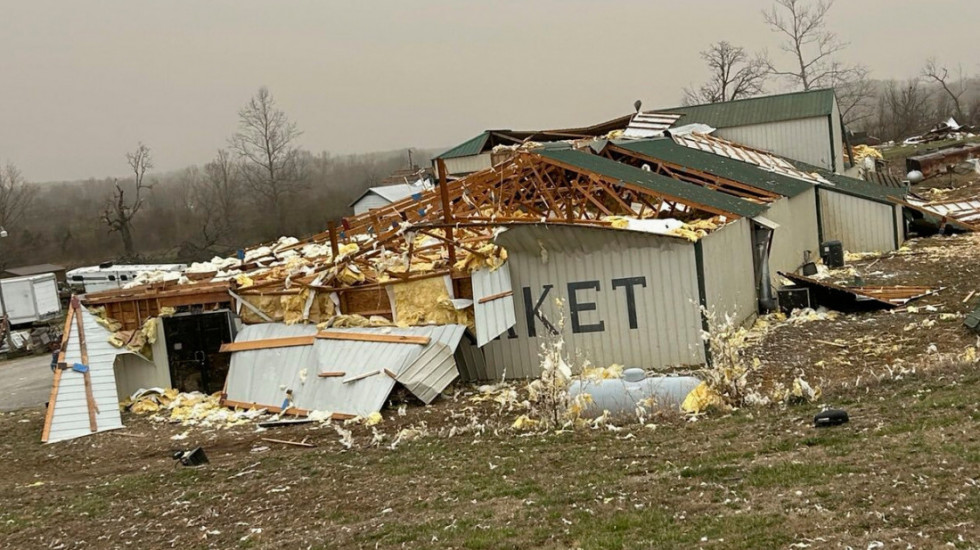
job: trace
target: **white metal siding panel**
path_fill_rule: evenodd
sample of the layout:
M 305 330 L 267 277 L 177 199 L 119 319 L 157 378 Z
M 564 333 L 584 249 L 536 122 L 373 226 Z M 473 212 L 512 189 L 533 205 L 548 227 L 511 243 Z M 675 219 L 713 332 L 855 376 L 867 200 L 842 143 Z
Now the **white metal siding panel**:
M 757 313 L 757 302 L 751 238 L 751 228 L 749 220 L 743 218 L 734 222 L 723 228 L 710 234 L 701 240 L 703 253 L 706 302 L 708 311 L 720 322 L 730 316 L 735 324 L 740 324 Z
M 453 175 L 459 175 L 479 171 L 491 167 L 492 163 L 490 151 L 477 155 L 445 159 L 444 161 L 448 174 Z
M 86 340 L 93 396 L 98 409 L 96 416 L 98 432 L 122 428 L 114 375 L 114 364 L 117 356 L 123 353 L 108 343 L 109 334 L 84 307 L 78 313 L 82 318 Z M 53 402 L 49 406 L 54 406 L 48 440 L 49 443 L 71 439 L 91 434 L 90 430 L 83 374 L 68 369 L 62 373 L 58 391 Z M 73 322 L 64 358 L 68 365 L 82 362 L 76 323 Z
M 114 368 L 116 391 L 119 396 L 124 397 L 131 395 L 140 389 L 156 387 L 167 388 L 171 387 L 171 382 L 169 369 L 165 363 L 159 364 L 149 360 L 140 355 L 127 353 L 117 357 Z
M 462 379 L 467 382 L 483 380 L 491 380 L 493 376 L 487 367 L 486 360 L 483 350 L 476 346 L 475 342 L 471 341 L 470 336 L 466 336 L 461 342 L 455 356 L 458 368 Z
M 844 143 L 843 130 L 841 122 L 841 115 L 838 104 L 835 97 L 831 117 L 832 133 L 830 137 L 832 146 L 835 148 L 834 163 L 833 170 L 837 173 L 843 173 L 845 169 L 844 162 Z
M 375 208 L 382 207 L 392 203 L 374 192 L 366 194 L 353 205 L 353 210 L 355 215 L 363 213 Z
M 413 364 L 429 346 L 445 346 L 450 360 L 465 328 L 458 325 L 432 326 L 434 327 L 331 329 L 327 332 L 365 332 L 382 334 L 425 335 L 432 339 L 428 346 L 411 344 L 319 339 L 312 345 L 233 352 L 228 378 L 227 395 L 229 400 L 265 406 L 280 406 L 285 398 L 287 388 L 293 390 L 293 403 L 297 408 L 360 415 L 364 416 L 381 409 L 396 381 L 383 372 L 355 381 L 343 382 L 353 377 L 386 369 L 397 375 L 408 372 L 408 381 L 427 395 L 435 390 L 433 397 L 446 388 L 440 385 L 450 374 L 446 361 L 433 361 L 430 355 L 418 365 Z M 310 325 L 288 325 L 270 323 L 246 326 L 238 335 L 236 342 L 317 334 L 317 327 Z M 319 378 L 318 372 L 345 372 L 343 377 Z M 455 371 L 455 361 L 450 365 Z
M 482 298 L 501 294 L 512 290 L 510 271 L 510 266 L 506 263 L 495 270 L 482 269 L 472 273 L 472 281 L 477 343 L 481 347 L 512 327 L 516 322 L 516 318 L 513 295 L 500 298 L 484 303 L 480 303 Z
M 819 238 L 815 197 L 816 189 L 810 189 L 794 197 L 781 199 L 771 204 L 764 216 L 780 225 L 775 231 L 769 261 L 770 270 L 773 275 L 778 271 L 794 271 L 804 262 L 804 251 L 809 250 L 813 259 L 819 257 Z
M 824 241 L 840 240 L 844 249 L 849 252 L 883 252 L 895 250 L 894 211 L 892 206 L 824 189 L 819 189 L 821 223 Z
M 905 241 L 905 223 L 903 213 L 903 206 L 899 205 L 895 205 L 894 207 L 896 239 L 899 247 L 903 245 Z
M 433 341 L 423 349 L 413 362 L 397 374 L 396 380 L 402 384 L 421 400 L 427 404 L 437 397 L 459 374 L 454 355 L 466 329 L 464 325 L 444 325 L 440 326 L 426 327 L 429 336 Z
M 777 155 L 801 161 L 832 170 L 830 143 L 830 128 L 827 116 L 719 129 L 713 135 L 744 145 L 768 151 Z
M 563 336 L 567 353 L 579 365 L 584 358 L 599 366 L 617 363 L 646 368 L 660 368 L 671 365 L 702 363 L 704 357 L 700 334 L 701 327 L 697 278 L 693 244 L 684 240 L 655 235 L 605 229 L 561 226 L 526 226 L 512 229 L 499 236 L 498 240 L 508 251 L 517 312 L 516 339 L 506 334 L 484 347 L 489 379 L 537 377 L 540 373 L 539 353 L 549 331 L 535 319 L 536 336 L 529 337 L 526 311 L 541 297 L 544 285 L 554 285 L 540 308 L 545 317 L 556 324 L 560 315 L 554 299 L 561 297 L 564 301 L 565 321 Z M 581 312 L 581 324 L 604 324 L 601 332 L 573 332 L 568 291 L 569 282 L 598 281 L 599 289 L 577 290 L 579 303 L 595 303 L 596 310 Z M 636 328 L 630 328 L 625 287 L 612 288 L 612 279 L 643 277 L 647 287 L 634 286 Z M 524 287 L 529 289 L 532 303 L 525 305 Z
M 37 314 L 40 319 L 43 319 L 55 316 L 61 312 L 61 304 L 57 287 L 56 277 L 52 274 L 46 275 L 34 281 L 34 296 L 37 307 Z

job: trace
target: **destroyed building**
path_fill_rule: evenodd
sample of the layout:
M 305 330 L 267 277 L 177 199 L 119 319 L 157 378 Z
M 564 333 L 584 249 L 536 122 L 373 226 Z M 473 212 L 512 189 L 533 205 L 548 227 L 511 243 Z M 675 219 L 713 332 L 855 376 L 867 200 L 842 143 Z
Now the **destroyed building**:
M 220 381 L 226 406 L 297 412 L 327 410 L 341 419 L 379 409 L 397 383 L 427 403 L 459 376 L 466 380 L 537 377 L 541 345 L 549 338 L 562 337 L 567 351 L 599 364 L 620 363 L 652 370 L 702 364 L 711 360 L 702 335 L 713 315 L 743 324 L 775 306 L 776 272 L 792 273 L 817 256 L 822 242 L 838 239 L 849 252 L 897 250 L 905 239 L 904 189 L 877 186 L 834 173 L 833 147 L 835 102 L 831 91 L 807 95 L 817 106 L 798 114 L 801 121 L 817 118 L 827 125 L 816 158 L 817 166 L 731 141 L 687 112 L 658 116 L 641 113 L 587 128 L 522 134 L 493 131 L 436 159 L 440 181 L 433 187 L 330 224 L 327 231 L 302 240 L 290 238 L 251 248 L 237 258 L 218 258 L 190 266 L 179 280 L 84 295 L 82 303 L 99 311 L 125 345 L 146 336 L 148 323 L 158 322 L 152 347 L 160 387 L 180 384 L 174 356 L 200 370 L 200 380 Z M 176 310 L 189 317 L 219 311 L 230 328 L 213 339 L 225 345 L 191 354 L 175 345 L 165 326 Z M 767 120 L 731 115 L 731 119 L 778 125 L 794 119 Z M 117 385 L 120 396 L 134 389 Z M 751 104 L 732 102 L 739 111 Z

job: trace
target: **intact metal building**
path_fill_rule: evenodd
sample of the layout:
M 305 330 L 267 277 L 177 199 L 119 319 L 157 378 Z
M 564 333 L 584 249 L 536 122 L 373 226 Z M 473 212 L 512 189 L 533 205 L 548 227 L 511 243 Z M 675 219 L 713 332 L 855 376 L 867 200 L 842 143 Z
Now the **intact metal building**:
M 844 171 L 843 151 L 845 144 L 840 111 L 833 88 L 758 97 L 718 103 L 653 110 L 654 113 L 683 115 L 672 125 L 676 127 L 693 123 L 701 123 L 717 128 L 715 135 L 722 138 L 836 172 Z

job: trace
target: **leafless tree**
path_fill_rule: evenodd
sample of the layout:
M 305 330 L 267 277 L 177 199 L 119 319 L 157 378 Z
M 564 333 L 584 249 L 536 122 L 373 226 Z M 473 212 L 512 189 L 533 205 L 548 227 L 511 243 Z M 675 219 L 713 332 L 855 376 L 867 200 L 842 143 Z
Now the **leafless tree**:
M 8 163 L 4 168 L 0 169 L 0 226 L 7 228 L 14 226 L 20 221 L 33 202 L 37 194 L 37 187 L 25 181 L 19 169 L 14 165 Z
M 899 85 L 892 81 L 885 90 L 884 99 L 886 111 L 890 117 L 889 134 L 896 139 L 906 137 L 924 129 L 930 119 L 929 94 L 922 85 L 920 78 L 913 78 Z
M 133 226 L 132 221 L 144 205 L 145 194 L 152 186 L 146 183 L 145 178 L 146 172 L 153 167 L 151 155 L 149 147 L 140 142 L 136 150 L 126 154 L 127 161 L 134 175 L 135 185 L 135 197 L 131 203 L 126 199 L 124 190 L 118 181 L 114 181 L 114 189 L 111 196 L 107 200 L 100 219 L 109 229 L 109 233 L 118 232 L 123 243 L 125 257 L 130 258 L 135 257 L 135 247 L 133 237 Z
M 242 213 L 241 181 L 238 167 L 227 150 L 219 150 L 215 158 L 204 166 L 203 172 L 187 171 L 182 178 L 188 209 L 192 211 L 199 227 L 199 234 L 184 243 L 184 249 L 193 249 L 202 253 L 210 253 L 225 240 L 234 235 L 239 225 L 238 220 Z
M 709 68 L 711 75 L 708 81 L 696 89 L 686 87 L 684 102 L 689 105 L 722 102 L 750 97 L 762 93 L 768 73 L 768 67 L 765 59 L 761 57 L 751 57 L 742 47 L 733 45 L 726 41 L 721 41 L 710 45 L 708 49 L 701 51 L 700 55 Z
M 298 158 L 300 150 L 294 141 L 302 134 L 277 105 L 267 87 L 262 87 L 239 112 L 239 130 L 231 140 L 231 146 L 240 158 L 242 179 L 250 190 L 256 194 L 255 198 L 264 202 L 275 217 L 276 232 L 283 233 L 285 222 L 284 201 L 306 185 L 301 163 Z
M 14 231 L 18 224 L 24 217 L 25 213 L 29 210 L 37 195 L 37 187 L 25 181 L 21 173 L 17 167 L 8 163 L 4 168 L 0 168 L 0 226 L 8 231 Z M 0 272 L 4 269 L 10 254 L 6 252 L 0 255 Z
M 788 78 L 797 84 L 803 91 L 830 85 L 829 79 L 833 73 L 833 57 L 846 47 L 846 43 L 839 40 L 836 34 L 826 28 L 826 15 L 834 4 L 833 0 L 776 0 L 769 10 L 762 11 L 764 19 L 773 32 L 780 33 L 782 40 L 778 48 L 793 57 L 792 64 L 780 70 L 770 59 L 768 66 L 772 74 Z
M 955 82 L 951 80 L 951 76 L 948 67 L 939 63 L 934 56 L 927 60 L 921 72 L 922 76 L 938 84 L 942 89 L 946 96 L 952 104 L 954 111 L 955 117 L 961 121 L 965 121 L 965 115 L 962 108 L 961 99 L 966 91 L 965 81 L 963 74 L 962 67 L 959 67 L 957 76 Z M 944 113 L 939 116 L 946 116 Z
M 830 71 L 828 78 L 830 87 L 834 88 L 845 127 L 849 126 L 871 116 L 876 95 L 875 85 L 869 77 L 870 71 L 865 65 L 846 65 L 835 62 L 830 64 Z

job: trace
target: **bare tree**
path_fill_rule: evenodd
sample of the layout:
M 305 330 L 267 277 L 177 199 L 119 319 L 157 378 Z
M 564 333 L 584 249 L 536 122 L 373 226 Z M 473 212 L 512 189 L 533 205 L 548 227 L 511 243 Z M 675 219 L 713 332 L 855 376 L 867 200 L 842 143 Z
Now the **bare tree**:
M 837 35 L 826 28 L 826 15 L 833 5 L 833 0 L 776 0 L 769 10 L 763 11 L 763 18 L 772 31 L 782 35 L 782 41 L 778 48 L 793 57 L 793 63 L 780 71 L 770 60 L 767 65 L 772 74 L 788 78 L 797 84 L 803 91 L 830 85 L 829 79 L 833 73 L 833 56 L 845 48 L 846 44 L 838 39 Z
M 302 172 L 302 164 L 299 160 L 299 149 L 295 142 L 301 133 L 282 110 L 278 109 L 272 96 L 266 87 L 262 87 L 239 112 L 239 130 L 231 140 L 231 146 L 241 159 L 241 175 L 248 188 L 256 194 L 256 199 L 264 201 L 275 217 L 276 230 L 281 234 L 285 226 L 284 200 L 307 185 Z
M 765 59 L 761 57 L 750 57 L 742 47 L 733 45 L 726 41 L 721 41 L 710 45 L 708 49 L 701 51 L 700 56 L 706 62 L 711 74 L 709 80 L 696 89 L 686 87 L 684 102 L 689 105 L 722 102 L 750 97 L 762 93 L 768 73 L 768 67 Z
M 133 228 L 132 221 L 144 205 L 144 192 L 153 187 L 145 182 L 145 173 L 153 167 L 150 149 L 140 141 L 136 150 L 126 154 L 127 161 L 134 174 L 135 184 L 135 196 L 131 204 L 127 201 L 123 187 L 119 184 L 118 180 L 114 182 L 114 189 L 111 197 L 107 199 L 100 219 L 109 229 L 109 233 L 118 232 L 123 243 L 125 257 L 130 258 L 135 257 L 135 247 L 133 239 Z
M 849 126 L 871 116 L 873 111 L 873 103 L 876 95 L 875 86 L 869 77 L 870 71 L 865 65 L 856 65 L 850 66 L 835 62 L 831 64 L 828 78 L 830 87 L 834 88 L 842 118 L 845 126 Z
M 8 163 L 4 168 L 0 169 L 0 226 L 7 228 L 16 225 L 23 217 L 33 202 L 37 194 L 37 187 L 25 181 L 19 169 L 14 165 Z
M 894 82 L 890 82 L 884 93 L 884 102 L 886 106 L 886 111 L 890 117 L 889 134 L 896 139 L 906 137 L 924 129 L 930 119 L 929 94 L 922 86 L 919 78 L 913 78 L 899 86 Z
M 37 187 L 25 181 L 21 173 L 17 167 L 8 163 L 4 168 L 0 169 L 0 227 L 11 232 L 23 218 L 33 203 L 37 195 Z M 0 271 L 6 268 L 6 263 L 10 256 L 8 252 L 0 254 Z
M 187 250 L 195 250 L 201 253 L 211 252 L 226 239 L 234 235 L 239 225 L 238 218 L 241 214 L 241 181 L 238 167 L 227 150 L 219 150 L 215 158 L 204 166 L 203 173 L 189 170 L 182 176 L 187 208 L 192 211 L 199 227 L 199 233 L 184 243 L 183 248 Z
M 965 81 L 963 75 L 962 67 L 959 67 L 956 82 L 951 81 L 949 69 L 944 65 L 940 64 L 935 57 L 931 57 L 927 61 L 921 72 L 922 76 L 935 82 L 940 86 L 951 103 L 957 119 L 964 121 L 966 117 L 962 108 L 961 99 L 966 90 Z M 940 117 L 947 115 L 940 113 Z

